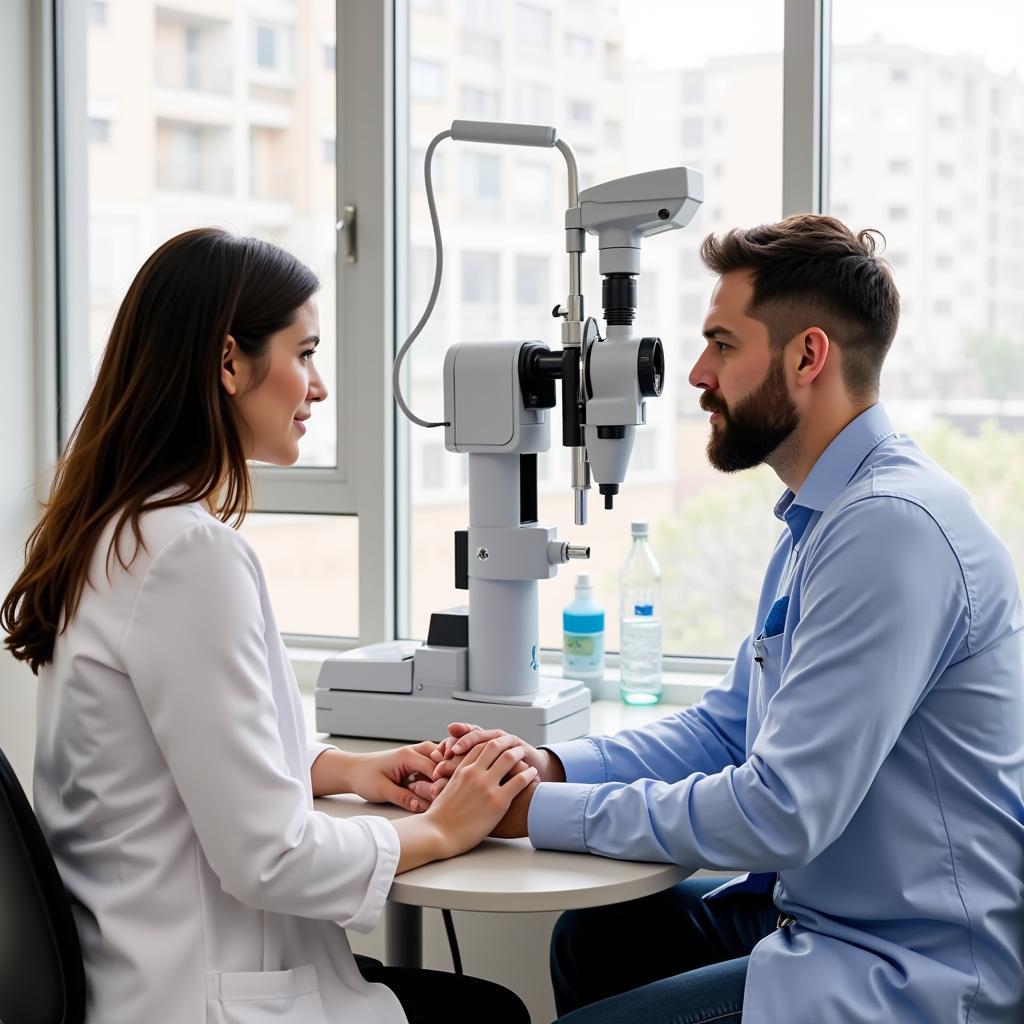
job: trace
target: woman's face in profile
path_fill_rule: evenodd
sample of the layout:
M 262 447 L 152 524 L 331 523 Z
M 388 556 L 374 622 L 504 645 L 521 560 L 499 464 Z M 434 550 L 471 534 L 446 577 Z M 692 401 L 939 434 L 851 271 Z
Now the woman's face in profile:
M 299 441 L 306 429 L 304 422 L 311 415 L 313 403 L 326 399 L 327 390 L 314 364 L 314 351 L 319 339 L 319 318 L 315 300 L 311 297 L 299 308 L 291 325 L 271 336 L 267 350 L 266 374 L 260 379 L 259 368 L 229 340 L 222 369 L 222 384 L 235 399 L 237 410 L 244 424 L 243 434 L 247 458 L 281 466 L 292 465 L 299 458 Z

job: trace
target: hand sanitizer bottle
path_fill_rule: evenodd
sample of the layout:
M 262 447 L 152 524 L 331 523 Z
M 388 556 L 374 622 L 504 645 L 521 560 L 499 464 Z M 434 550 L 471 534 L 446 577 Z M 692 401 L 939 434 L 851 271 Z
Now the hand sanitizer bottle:
M 596 682 L 604 677 L 604 612 L 594 599 L 590 575 L 580 572 L 577 579 L 574 600 L 563 609 L 563 673 L 564 677 Z

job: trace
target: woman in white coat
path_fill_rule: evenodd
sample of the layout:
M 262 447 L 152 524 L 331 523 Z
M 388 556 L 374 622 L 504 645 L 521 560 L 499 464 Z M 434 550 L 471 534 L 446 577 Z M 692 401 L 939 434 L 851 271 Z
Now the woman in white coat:
M 49 502 L 28 542 L 25 568 L 2 606 L 6 646 L 40 676 L 34 794 L 37 814 L 72 900 L 85 960 L 89 1024 L 222 1024 L 529 1020 L 521 1000 L 497 985 L 437 972 L 391 970 L 353 958 L 344 929 L 367 932 L 377 924 L 394 874 L 468 850 L 488 834 L 516 795 L 535 779 L 513 737 L 484 748 L 429 805 L 403 784 L 413 775 L 432 777 L 431 742 L 379 754 L 357 755 L 307 742 L 297 688 L 277 628 L 258 558 L 236 529 L 250 502 L 249 458 L 285 466 L 296 461 L 305 420 L 327 392 L 312 362 L 319 332 L 312 271 L 274 245 L 202 228 L 168 240 L 141 268 L 119 309 L 92 393 L 57 471 Z M 418 812 L 395 822 L 374 815 L 342 821 L 314 811 L 313 796 L 346 791 Z

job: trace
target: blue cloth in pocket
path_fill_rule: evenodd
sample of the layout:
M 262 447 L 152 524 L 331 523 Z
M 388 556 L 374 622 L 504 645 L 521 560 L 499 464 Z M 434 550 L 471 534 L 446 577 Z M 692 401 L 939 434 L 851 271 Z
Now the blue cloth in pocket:
M 789 595 L 786 595 L 775 601 L 766 618 L 762 633 L 762 638 L 768 638 L 779 634 L 783 632 L 789 601 Z

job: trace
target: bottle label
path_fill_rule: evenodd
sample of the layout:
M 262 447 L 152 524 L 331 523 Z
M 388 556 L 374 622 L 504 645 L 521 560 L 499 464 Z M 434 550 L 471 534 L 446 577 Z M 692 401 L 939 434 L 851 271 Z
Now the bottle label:
M 591 636 L 570 636 L 566 635 L 564 638 L 564 650 L 566 655 L 570 657 L 578 657 L 591 658 L 595 652 L 595 637 Z
M 634 604 L 634 614 L 639 617 L 653 617 L 653 605 L 648 603 L 649 604 Z

